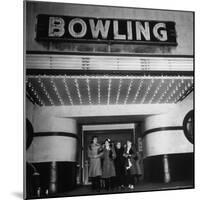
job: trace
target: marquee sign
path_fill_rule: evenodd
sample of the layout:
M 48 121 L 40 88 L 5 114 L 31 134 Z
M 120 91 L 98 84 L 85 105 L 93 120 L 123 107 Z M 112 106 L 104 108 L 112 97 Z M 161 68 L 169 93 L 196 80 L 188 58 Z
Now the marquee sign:
M 77 17 L 67 16 L 37 15 L 37 21 L 36 38 L 38 41 L 45 40 L 63 41 L 84 42 L 92 42 L 125 43 L 123 42 L 142 44 L 153 44 L 158 45 L 162 44 L 167 45 L 177 45 L 176 40 L 176 36 L 175 23 L 170 21 L 155 21 L 139 20 L 117 19 L 95 18 Z

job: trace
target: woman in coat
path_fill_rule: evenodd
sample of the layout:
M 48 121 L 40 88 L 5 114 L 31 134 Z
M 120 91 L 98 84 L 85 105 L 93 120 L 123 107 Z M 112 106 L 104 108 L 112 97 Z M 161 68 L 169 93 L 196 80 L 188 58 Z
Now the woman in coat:
M 98 144 L 98 141 L 97 136 L 94 136 L 92 139 L 92 141 L 88 148 L 88 157 L 90 158 L 89 169 L 89 178 L 91 179 L 92 183 L 92 189 L 100 191 L 100 177 L 102 176 L 101 161 L 101 156 L 103 155 L 102 148 L 100 144 Z
M 134 185 L 135 185 L 134 181 L 134 177 L 137 173 L 136 165 L 136 161 L 135 161 L 137 157 L 135 148 L 132 145 L 132 143 L 129 139 L 127 142 L 126 148 L 125 148 L 123 156 L 126 158 L 125 163 L 126 180 L 126 185 L 127 185 L 129 189 L 134 189 Z
M 125 157 L 123 156 L 124 150 L 123 146 L 122 148 L 121 142 L 117 142 L 116 145 L 115 149 L 116 155 L 115 163 L 116 177 L 116 184 L 119 188 L 123 189 L 124 187 L 125 182 L 124 184 L 125 179 L 124 181 L 125 173 Z
M 110 139 L 106 139 L 104 144 L 103 157 L 102 155 L 103 160 L 102 177 L 105 181 L 105 189 L 108 190 L 112 189 L 113 185 L 113 180 L 112 180 L 116 175 L 115 171 L 114 160 L 116 157 L 116 156 L 115 152 L 114 147 L 111 143 Z
M 137 168 L 136 172 L 137 170 L 136 177 L 136 182 L 137 184 L 140 180 L 141 175 L 142 177 L 142 172 L 141 165 L 140 164 L 142 159 L 141 156 L 140 152 L 136 152 L 136 157 L 137 155 L 136 160 L 136 170 Z

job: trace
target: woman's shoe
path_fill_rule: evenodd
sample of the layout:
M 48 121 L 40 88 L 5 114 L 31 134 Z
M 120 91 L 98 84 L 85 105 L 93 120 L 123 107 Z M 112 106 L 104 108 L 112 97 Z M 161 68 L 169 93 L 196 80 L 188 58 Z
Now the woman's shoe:
M 130 185 L 130 189 L 133 190 L 134 189 L 134 185 Z
M 122 185 L 120 187 L 121 190 L 125 189 L 125 187 L 126 186 Z

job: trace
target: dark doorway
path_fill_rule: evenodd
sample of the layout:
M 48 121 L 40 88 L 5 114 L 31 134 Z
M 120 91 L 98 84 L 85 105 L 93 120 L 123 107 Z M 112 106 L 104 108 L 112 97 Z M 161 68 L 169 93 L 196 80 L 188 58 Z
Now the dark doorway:
M 127 140 L 132 140 L 135 145 L 135 129 L 118 129 L 116 130 L 100 130 L 84 131 L 83 134 L 84 139 L 83 144 L 84 144 L 83 151 L 83 164 L 84 162 L 83 171 L 83 184 L 88 185 L 86 184 L 90 184 L 88 177 L 89 160 L 88 157 L 87 153 L 87 149 L 90 143 L 93 136 L 98 136 L 98 142 L 102 145 L 106 138 L 108 138 L 110 139 L 115 143 L 120 140 L 123 146 L 125 144 Z

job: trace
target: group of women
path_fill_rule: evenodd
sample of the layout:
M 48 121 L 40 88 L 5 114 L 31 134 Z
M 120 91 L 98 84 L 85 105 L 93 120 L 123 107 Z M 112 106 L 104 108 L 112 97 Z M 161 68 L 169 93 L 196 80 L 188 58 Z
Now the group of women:
M 102 189 L 111 190 L 117 187 L 123 189 L 126 187 L 130 189 L 134 189 L 135 179 L 139 179 L 142 173 L 139 163 L 140 157 L 139 153 L 136 151 L 130 140 L 127 141 L 124 147 L 122 147 L 121 142 L 117 142 L 116 144 L 112 143 L 110 139 L 106 139 L 102 145 L 99 144 L 97 136 L 94 136 L 90 145 L 88 149 L 88 157 L 90 158 L 89 171 L 89 177 L 92 182 L 92 189 L 99 191 Z

